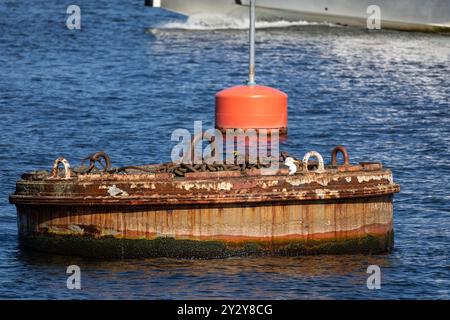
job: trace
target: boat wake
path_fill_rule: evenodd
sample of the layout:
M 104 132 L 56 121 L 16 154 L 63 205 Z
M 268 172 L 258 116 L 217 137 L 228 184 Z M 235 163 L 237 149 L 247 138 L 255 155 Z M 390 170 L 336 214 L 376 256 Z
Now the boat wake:
M 191 30 L 195 31 L 210 30 L 247 30 L 249 26 L 249 19 L 242 19 L 230 18 L 229 16 L 217 15 L 194 15 L 196 16 L 191 16 L 185 21 L 177 21 L 167 22 L 152 29 L 169 30 Z M 260 21 L 256 22 L 256 29 L 286 28 L 304 26 L 334 26 L 333 24 L 327 23 L 319 23 L 303 21 L 294 21 L 279 20 L 275 21 Z

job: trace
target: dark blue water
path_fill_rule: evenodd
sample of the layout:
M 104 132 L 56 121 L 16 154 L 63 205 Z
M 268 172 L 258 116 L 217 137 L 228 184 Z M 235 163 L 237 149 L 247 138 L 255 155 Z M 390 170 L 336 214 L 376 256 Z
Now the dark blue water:
M 402 191 L 395 199 L 395 250 L 392 254 L 285 258 L 236 258 L 210 261 L 169 259 L 102 261 L 43 254 L 26 250 L 18 246 L 15 208 L 7 202 L 22 172 L 38 168 L 48 169 L 55 158 L 64 154 L 73 164 L 92 152 L 103 149 L 109 153 L 115 165 L 139 164 L 168 161 L 173 144 L 169 139 L 173 129 L 184 127 L 193 130 L 194 120 L 204 120 L 204 127 L 213 127 L 214 94 L 224 88 L 246 80 L 246 32 L 221 25 L 206 29 L 183 21 L 177 16 L 143 7 L 143 1 L 77 1 L 82 13 L 82 31 L 68 30 L 65 26 L 67 4 L 54 0 L 19 1 L 1 0 L 0 9 L 0 298 L 27 299 L 113 298 L 118 299 L 141 298 L 259 298 L 290 299 L 294 298 L 343 299 L 417 298 L 448 299 L 450 294 L 450 98 L 450 36 L 386 31 L 377 32 L 321 25 L 298 25 L 279 29 L 277 24 L 258 30 L 257 82 L 276 87 L 290 94 L 289 139 L 283 149 L 300 156 L 313 148 L 326 156 L 337 143 L 347 145 L 353 161 L 379 160 L 392 169 Z M 71 264 L 80 265 L 82 272 L 82 289 L 74 292 L 66 288 L 66 267 Z M 366 268 L 372 264 L 380 265 L 382 272 L 382 289 L 374 291 L 366 288 Z

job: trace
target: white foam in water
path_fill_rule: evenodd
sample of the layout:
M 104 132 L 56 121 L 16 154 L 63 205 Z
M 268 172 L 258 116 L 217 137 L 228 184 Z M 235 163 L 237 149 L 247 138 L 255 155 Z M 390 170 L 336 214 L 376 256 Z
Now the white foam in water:
M 224 30 L 231 29 L 244 30 L 248 29 L 249 23 L 249 19 L 242 19 L 230 18 L 229 16 L 217 15 L 212 15 L 198 15 L 190 16 L 186 21 L 182 22 L 177 21 L 173 22 L 168 22 L 157 27 L 157 29 L 193 30 Z M 299 26 L 321 25 L 332 26 L 330 23 L 318 23 L 303 21 L 293 21 L 279 20 L 277 21 L 256 21 L 256 28 L 262 29 L 273 28 L 283 28 Z

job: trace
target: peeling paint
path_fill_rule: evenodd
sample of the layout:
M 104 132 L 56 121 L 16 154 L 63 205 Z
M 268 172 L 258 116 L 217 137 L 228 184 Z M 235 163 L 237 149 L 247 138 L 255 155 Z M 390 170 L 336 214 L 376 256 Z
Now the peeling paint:
M 108 188 L 108 194 L 113 197 L 126 197 L 130 195 L 127 192 L 116 187 L 116 185 L 114 185 Z
M 356 177 L 358 182 L 358 183 L 374 181 L 378 181 L 385 180 L 389 181 L 389 183 L 393 183 L 393 178 L 391 174 L 387 174 L 389 175 L 370 175 L 358 176 Z
M 339 197 L 339 192 L 335 190 L 321 189 L 317 189 L 316 188 L 315 193 L 320 199 L 324 199 L 328 196 L 335 197 Z
M 68 228 L 69 230 L 74 232 L 77 233 L 82 234 L 84 231 L 80 226 L 76 225 L 69 225 Z
M 229 182 L 209 183 L 182 182 L 176 186 L 179 189 L 183 189 L 189 191 L 192 189 L 198 190 L 202 190 L 203 189 L 208 191 L 213 190 L 229 191 L 233 188 L 233 184 Z

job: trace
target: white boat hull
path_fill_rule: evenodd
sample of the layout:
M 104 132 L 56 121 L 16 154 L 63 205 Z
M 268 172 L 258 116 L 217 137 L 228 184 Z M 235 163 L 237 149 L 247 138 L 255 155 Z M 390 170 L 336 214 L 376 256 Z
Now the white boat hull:
M 276 0 L 256 0 L 258 20 L 271 21 L 281 20 L 288 21 L 296 21 L 325 22 L 366 28 L 368 18 L 371 14 L 367 12 L 369 6 L 376 5 L 380 7 L 381 29 L 390 29 L 418 31 L 450 31 L 450 0 Z M 240 19 L 246 19 L 248 15 L 248 0 L 153 0 L 153 6 L 162 8 L 188 16 L 214 15 Z

